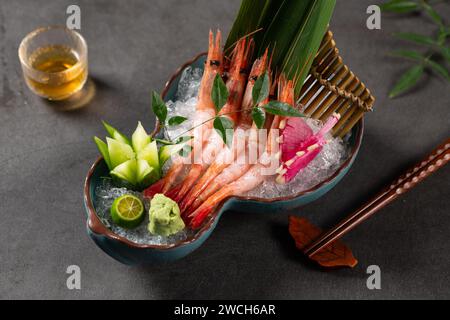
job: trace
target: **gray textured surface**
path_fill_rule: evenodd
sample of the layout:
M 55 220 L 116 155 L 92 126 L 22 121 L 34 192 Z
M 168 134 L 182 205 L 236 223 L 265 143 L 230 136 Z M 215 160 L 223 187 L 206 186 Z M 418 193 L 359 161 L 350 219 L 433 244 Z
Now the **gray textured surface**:
M 238 1 L 179 0 L 139 1 L 1 1 L 0 7 L 0 298 L 321 298 L 450 298 L 450 166 L 444 169 L 346 237 L 360 263 L 355 270 L 322 272 L 306 265 L 287 234 L 287 214 L 271 215 L 227 213 L 212 236 L 201 249 L 178 263 L 153 267 L 130 268 L 115 262 L 94 245 L 85 233 L 85 215 L 82 202 L 82 186 L 85 174 L 97 155 L 91 136 L 104 134 L 99 119 L 106 119 L 127 132 L 141 119 L 150 127 L 153 123 L 150 107 L 150 89 L 160 90 L 170 74 L 181 64 L 207 47 L 207 29 L 219 27 L 227 33 L 238 5 Z M 388 90 L 409 63 L 385 56 L 386 52 L 401 46 L 388 34 L 398 30 L 415 30 L 430 34 L 433 24 L 416 17 L 400 18 L 384 17 L 382 31 L 370 31 L 365 28 L 366 8 L 375 1 L 348 0 L 338 2 L 332 25 L 341 53 L 351 68 L 377 95 L 376 112 L 367 116 L 367 131 L 360 155 L 352 170 L 339 186 L 319 201 L 295 212 L 307 216 L 322 226 L 330 226 L 448 136 L 450 127 L 450 97 L 448 83 L 433 77 L 410 95 L 391 101 L 386 98 Z M 82 8 L 82 32 L 89 45 L 90 74 L 97 80 L 97 96 L 87 108 L 71 113 L 58 112 L 31 94 L 23 82 L 16 50 L 23 36 L 38 26 L 64 23 L 66 6 L 77 2 Z M 66 267 L 73 263 L 82 268 L 82 291 L 69 291 L 66 287 Z M 382 268 L 382 291 L 366 290 L 366 267 L 374 263 Z M 449 5 L 440 5 L 444 16 L 450 16 Z

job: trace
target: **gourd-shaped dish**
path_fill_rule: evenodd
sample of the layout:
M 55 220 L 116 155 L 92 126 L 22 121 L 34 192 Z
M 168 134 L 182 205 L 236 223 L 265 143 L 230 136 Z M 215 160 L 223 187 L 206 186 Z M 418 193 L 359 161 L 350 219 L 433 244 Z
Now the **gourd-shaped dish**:
M 147 245 L 137 244 L 115 234 L 102 223 L 97 215 L 94 201 L 96 188 L 101 182 L 101 177 L 108 176 L 108 168 L 101 157 L 92 166 L 87 175 L 84 188 L 84 201 L 87 213 L 87 230 L 89 235 L 100 248 L 113 258 L 125 264 L 146 264 L 177 260 L 187 255 L 202 245 L 214 230 L 223 213 L 228 210 L 233 210 L 241 212 L 268 212 L 273 213 L 282 212 L 299 207 L 316 200 L 333 188 L 347 173 L 354 162 L 361 145 L 364 128 L 363 114 L 371 110 L 375 99 L 367 88 L 343 63 L 330 30 L 325 36 L 301 95 L 301 103 L 306 106 L 305 113 L 309 116 L 325 121 L 333 112 L 341 113 L 341 118 L 334 130 L 333 135 L 342 137 L 350 133 L 349 144 L 351 150 L 347 160 L 341 165 L 333 175 L 310 189 L 300 193 L 273 199 L 266 199 L 251 197 L 233 197 L 226 199 L 219 204 L 211 218 L 190 238 L 174 245 Z M 203 68 L 206 55 L 203 53 L 190 60 L 177 70 L 167 83 L 163 92 L 163 97 L 166 101 L 174 100 L 182 72 L 188 67 Z M 160 134 L 156 125 L 155 135 Z

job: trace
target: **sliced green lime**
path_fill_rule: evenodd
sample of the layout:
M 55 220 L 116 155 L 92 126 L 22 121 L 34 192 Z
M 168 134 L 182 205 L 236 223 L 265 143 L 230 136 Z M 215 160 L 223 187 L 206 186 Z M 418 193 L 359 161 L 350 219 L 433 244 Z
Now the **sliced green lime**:
M 140 199 L 132 195 L 124 195 L 114 200 L 111 209 L 111 216 L 113 221 L 119 226 L 124 228 L 131 229 L 136 228 L 143 221 L 144 217 L 144 205 Z

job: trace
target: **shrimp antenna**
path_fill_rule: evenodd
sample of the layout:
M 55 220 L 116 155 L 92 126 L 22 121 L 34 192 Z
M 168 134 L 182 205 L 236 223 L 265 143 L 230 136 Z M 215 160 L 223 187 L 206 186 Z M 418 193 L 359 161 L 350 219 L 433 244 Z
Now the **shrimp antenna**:
M 268 71 L 268 62 L 267 60 L 269 47 L 268 49 L 267 47 L 262 57 L 261 63 L 264 69 L 263 69 L 262 73 L 264 73 L 267 69 Z
M 282 100 L 283 92 L 284 88 L 286 85 L 286 78 L 284 74 L 283 73 L 279 75 L 278 82 L 278 93 L 277 93 L 279 101 L 280 100 Z
M 260 28 L 243 36 L 234 42 L 231 46 L 224 50 L 224 54 L 228 53 L 231 50 L 236 46 L 239 41 L 243 39 L 248 38 L 259 32 L 263 30 L 263 28 Z
M 277 44 L 275 41 L 274 47 L 273 47 L 269 61 L 269 66 L 272 66 L 273 59 Z
M 273 77 L 272 75 L 272 71 L 271 73 L 271 79 L 273 79 L 272 83 L 271 81 L 270 94 L 273 96 L 278 85 L 278 78 L 276 73 Z
M 253 56 L 255 47 L 255 42 L 253 38 L 251 38 L 248 43 L 246 51 L 244 55 L 245 57 L 242 68 L 248 72 L 248 70 L 251 58 Z

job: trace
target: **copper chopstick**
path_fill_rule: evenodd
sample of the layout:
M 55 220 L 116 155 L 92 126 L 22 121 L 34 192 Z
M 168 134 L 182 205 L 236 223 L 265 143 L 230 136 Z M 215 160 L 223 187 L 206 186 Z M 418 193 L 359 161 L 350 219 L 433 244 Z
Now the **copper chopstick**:
M 309 245 L 304 251 L 307 256 L 311 257 L 319 252 L 369 218 L 379 210 L 398 198 L 401 195 L 405 193 L 421 182 L 433 173 L 441 168 L 450 161 L 450 139 L 448 139 L 423 160 L 398 179 L 397 179 L 387 188 L 378 194 L 367 203 L 339 223 L 333 228 Z

